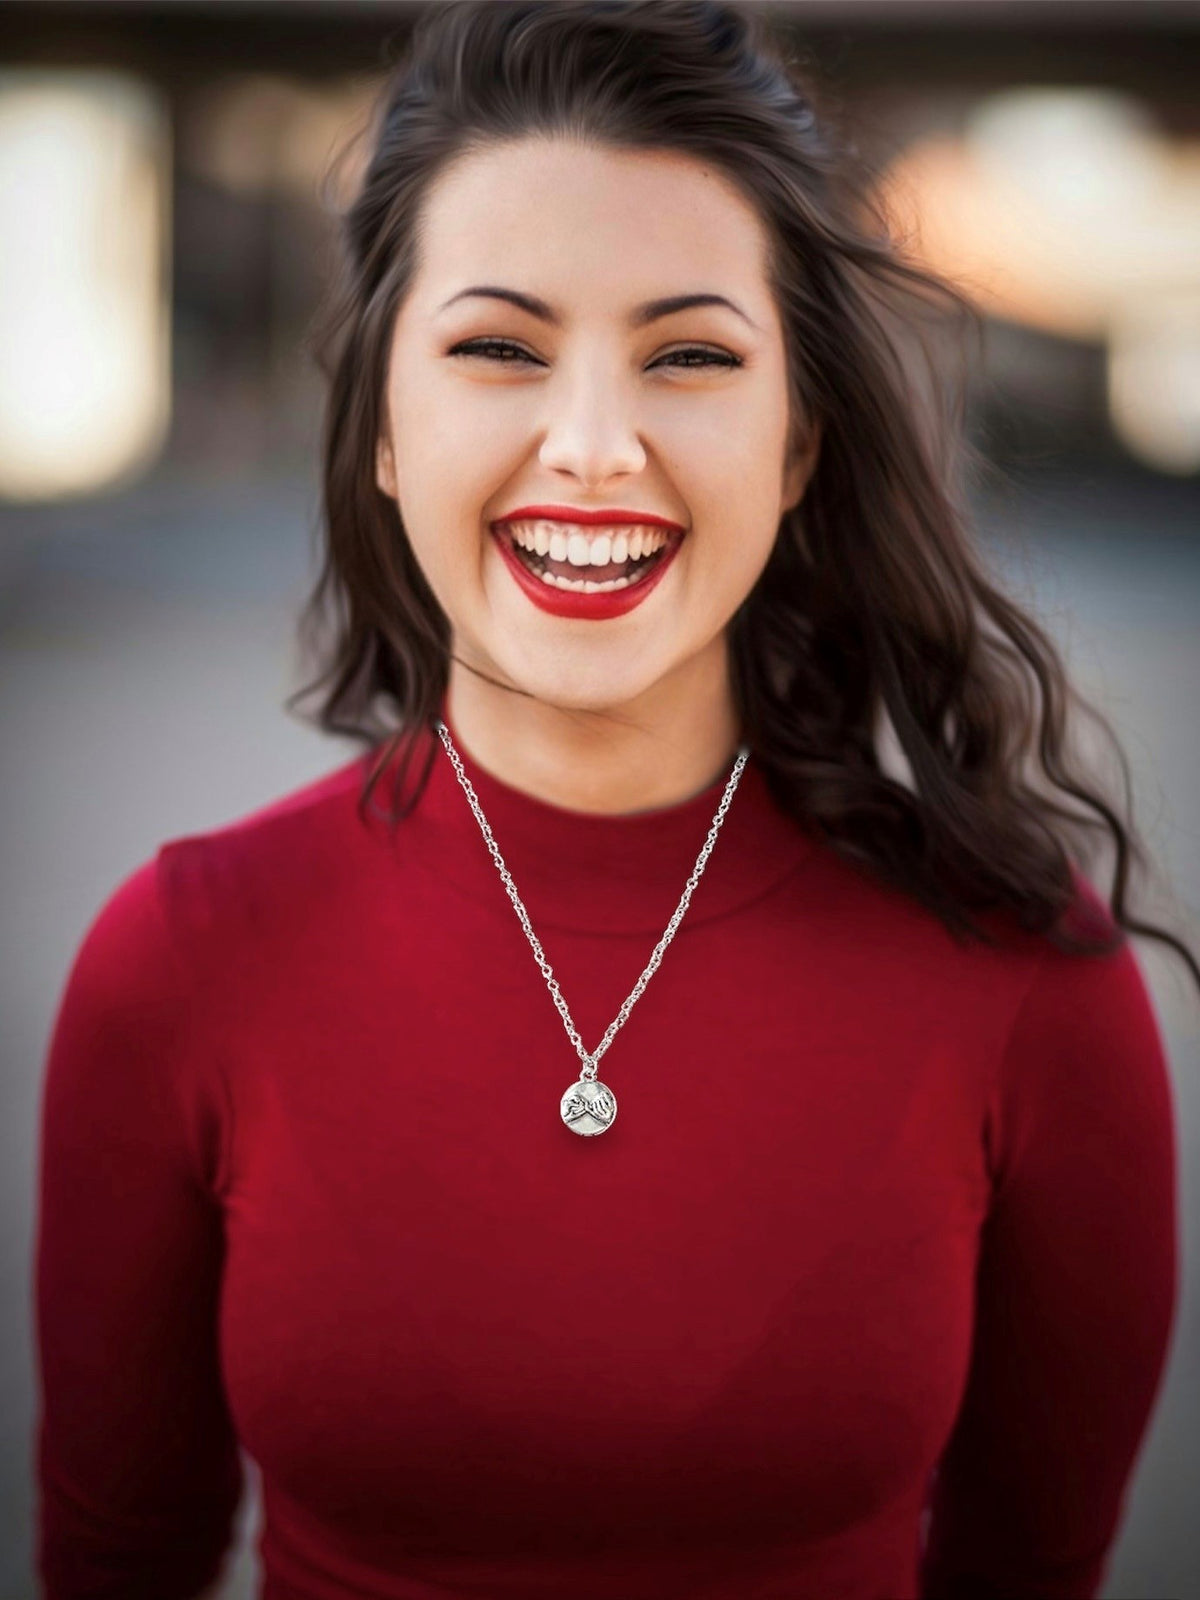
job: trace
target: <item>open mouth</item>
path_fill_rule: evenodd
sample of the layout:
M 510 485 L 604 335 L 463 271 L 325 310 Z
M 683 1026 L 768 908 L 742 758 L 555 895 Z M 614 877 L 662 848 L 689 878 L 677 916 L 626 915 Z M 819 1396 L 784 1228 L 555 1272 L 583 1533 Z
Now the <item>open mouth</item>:
M 643 581 L 672 552 L 682 537 L 682 533 L 669 532 L 664 544 L 644 555 L 628 555 L 622 560 L 603 563 L 580 564 L 536 552 L 514 539 L 510 525 L 499 523 L 494 525 L 494 530 L 525 568 L 549 586 L 581 592 L 614 591 L 634 586 Z

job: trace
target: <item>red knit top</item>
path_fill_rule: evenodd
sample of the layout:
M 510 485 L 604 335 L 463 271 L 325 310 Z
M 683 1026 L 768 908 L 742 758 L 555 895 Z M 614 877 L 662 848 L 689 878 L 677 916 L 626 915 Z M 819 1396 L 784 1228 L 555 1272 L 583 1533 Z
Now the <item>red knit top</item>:
M 934 916 L 845 862 L 778 808 L 757 760 L 750 760 L 676 938 L 597 1067 L 619 1104 L 612 1127 L 588 1139 L 564 1126 L 558 1105 L 581 1066 L 446 752 L 431 730 L 435 761 L 419 808 L 395 832 L 355 814 L 367 756 L 232 824 L 165 843 L 114 890 L 84 935 L 60 1000 L 44 1083 L 36 1277 L 40 1369 L 38 1566 L 48 1600 L 186 1600 L 217 1575 L 250 1457 L 262 1474 L 262 1600 L 939 1600 L 1096 1595 L 1162 1374 L 1177 1297 L 1176 1151 L 1171 1087 L 1159 1026 L 1134 953 L 1073 958 L 1020 931 L 995 948 L 957 943 Z M 686 802 L 625 817 L 578 813 L 528 796 L 480 767 L 455 742 L 583 1041 L 593 1050 L 630 992 L 679 902 L 729 775 Z

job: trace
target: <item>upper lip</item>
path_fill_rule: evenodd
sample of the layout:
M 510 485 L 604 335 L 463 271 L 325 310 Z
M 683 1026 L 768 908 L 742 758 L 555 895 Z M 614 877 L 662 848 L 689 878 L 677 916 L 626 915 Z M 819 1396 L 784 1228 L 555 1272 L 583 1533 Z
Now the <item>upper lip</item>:
M 587 509 L 563 505 L 530 505 L 516 508 L 496 519 L 496 523 L 539 519 L 563 521 L 586 525 L 598 525 L 622 523 L 655 525 L 682 533 L 685 529 L 677 522 L 653 513 L 622 508 L 595 508 Z

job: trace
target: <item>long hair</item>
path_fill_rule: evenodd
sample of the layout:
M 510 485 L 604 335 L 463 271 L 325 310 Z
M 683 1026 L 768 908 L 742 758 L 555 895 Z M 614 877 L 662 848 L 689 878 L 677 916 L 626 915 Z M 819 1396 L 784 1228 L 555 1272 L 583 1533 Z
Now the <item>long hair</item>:
M 383 770 L 400 753 L 389 824 L 403 820 L 426 784 L 437 740 L 406 805 L 399 798 L 418 738 L 436 717 L 451 669 L 451 629 L 414 556 L 396 503 L 376 486 L 376 444 L 386 424 L 385 381 L 393 323 L 415 271 L 422 200 L 453 161 L 495 141 L 561 135 L 619 149 L 682 152 L 720 170 L 756 208 L 769 236 L 769 283 L 783 324 L 794 447 L 815 418 L 822 428 L 819 458 L 800 504 L 782 516 L 766 567 L 729 624 L 731 686 L 742 731 L 778 803 L 848 861 L 920 901 L 959 938 L 993 939 L 973 913 L 996 909 L 1073 953 L 1111 953 L 1131 929 L 1173 945 L 1200 983 L 1200 967 L 1182 940 L 1128 912 L 1129 867 L 1148 863 L 1129 816 L 1129 767 L 1109 724 L 1071 685 L 1051 639 L 990 578 L 973 544 L 966 481 L 984 463 L 963 429 L 966 361 L 954 381 L 936 354 L 945 332 L 980 334 L 981 318 L 967 297 L 909 257 L 867 165 L 760 11 L 714 0 L 447 0 L 420 13 L 375 103 L 361 183 L 339 219 L 340 259 L 309 339 L 329 388 L 323 440 L 324 559 L 299 630 L 322 670 L 287 702 L 321 694 L 314 725 L 379 748 L 358 801 L 364 813 Z M 1116 747 L 1125 787 L 1124 816 L 1069 750 L 1070 710 L 1093 717 Z M 1098 836 L 1116 845 L 1112 905 L 1067 926 Z M 885 736 L 902 755 L 909 781 L 880 760 Z

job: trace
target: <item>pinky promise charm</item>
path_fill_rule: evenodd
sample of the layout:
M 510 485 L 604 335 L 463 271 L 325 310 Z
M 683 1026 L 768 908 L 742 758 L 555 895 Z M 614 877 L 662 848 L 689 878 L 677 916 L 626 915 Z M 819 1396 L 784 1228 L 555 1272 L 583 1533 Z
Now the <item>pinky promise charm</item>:
M 617 1108 L 615 1096 L 606 1084 L 593 1079 L 581 1078 L 571 1085 L 563 1096 L 560 1105 L 562 1120 L 571 1131 L 582 1136 L 591 1136 L 604 1132 L 615 1119 Z

